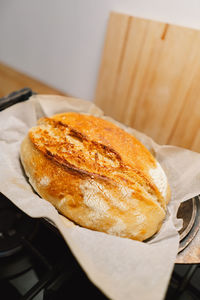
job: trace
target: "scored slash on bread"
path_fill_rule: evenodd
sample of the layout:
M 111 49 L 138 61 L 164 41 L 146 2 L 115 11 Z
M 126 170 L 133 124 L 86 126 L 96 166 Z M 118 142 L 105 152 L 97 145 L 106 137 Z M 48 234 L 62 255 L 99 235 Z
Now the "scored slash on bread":
M 142 241 L 150 237 L 158 231 L 166 215 L 166 205 L 170 198 L 170 191 L 166 176 L 160 165 L 146 148 L 134 137 L 109 121 L 89 115 L 69 112 L 57 115 L 50 118 L 43 118 L 38 121 L 38 125 L 30 129 L 29 133 L 21 145 L 21 160 L 30 182 L 39 195 L 53 204 L 61 214 L 83 227 L 119 236 Z

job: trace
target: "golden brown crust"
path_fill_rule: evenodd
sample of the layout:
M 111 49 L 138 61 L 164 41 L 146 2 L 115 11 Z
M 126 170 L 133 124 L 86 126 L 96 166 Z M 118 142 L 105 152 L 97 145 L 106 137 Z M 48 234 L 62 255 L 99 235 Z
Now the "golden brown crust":
M 78 224 L 88 228 L 138 240 L 143 240 L 151 236 L 158 231 L 165 216 L 166 203 L 169 199 L 168 186 L 166 184 L 166 192 L 164 196 L 152 179 L 150 171 L 156 169 L 157 163 L 147 149 L 135 138 L 110 122 L 96 117 L 74 113 L 67 113 L 39 120 L 38 126 L 32 128 L 21 146 L 21 159 L 30 181 L 37 192 L 45 199 L 49 201 L 64 215 Z

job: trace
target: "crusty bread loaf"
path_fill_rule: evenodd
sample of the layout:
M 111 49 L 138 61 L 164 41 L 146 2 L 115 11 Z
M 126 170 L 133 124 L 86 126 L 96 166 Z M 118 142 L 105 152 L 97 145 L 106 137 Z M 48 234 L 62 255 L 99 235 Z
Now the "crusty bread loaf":
M 22 143 L 20 156 L 23 166 L 31 184 L 39 195 L 53 204 L 61 214 L 83 227 L 119 236 L 143 241 L 156 233 L 159 229 L 165 217 L 167 204 L 170 198 L 170 191 L 166 176 L 162 168 L 147 149 L 134 137 L 109 121 L 89 115 L 71 112 L 40 119 L 37 126 L 30 129 L 29 133 Z

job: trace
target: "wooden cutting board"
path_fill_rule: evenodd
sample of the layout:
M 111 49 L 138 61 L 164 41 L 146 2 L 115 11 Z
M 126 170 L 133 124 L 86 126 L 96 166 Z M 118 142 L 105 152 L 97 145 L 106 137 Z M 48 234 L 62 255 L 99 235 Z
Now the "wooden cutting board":
M 161 144 L 171 144 L 194 150 L 200 152 L 200 31 L 159 22 L 147 20 L 113 12 L 109 19 L 95 97 L 95 103 L 109 115 L 117 120 L 137 129 L 152 137 L 155 141 Z

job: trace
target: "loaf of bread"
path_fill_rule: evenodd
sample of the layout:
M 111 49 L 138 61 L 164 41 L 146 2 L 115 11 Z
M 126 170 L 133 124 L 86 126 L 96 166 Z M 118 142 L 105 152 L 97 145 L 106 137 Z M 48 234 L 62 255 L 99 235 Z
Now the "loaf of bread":
M 160 229 L 166 214 L 166 206 L 170 198 L 170 191 L 166 175 L 160 165 L 146 148 L 134 137 L 109 121 L 89 115 L 70 112 L 52 116 L 51 118 L 41 118 L 36 126 L 30 129 L 28 134 L 22 142 L 20 154 L 22 164 L 32 186 L 39 195 L 53 204 L 60 213 L 80 226 L 118 236 L 143 241 L 154 235 Z

